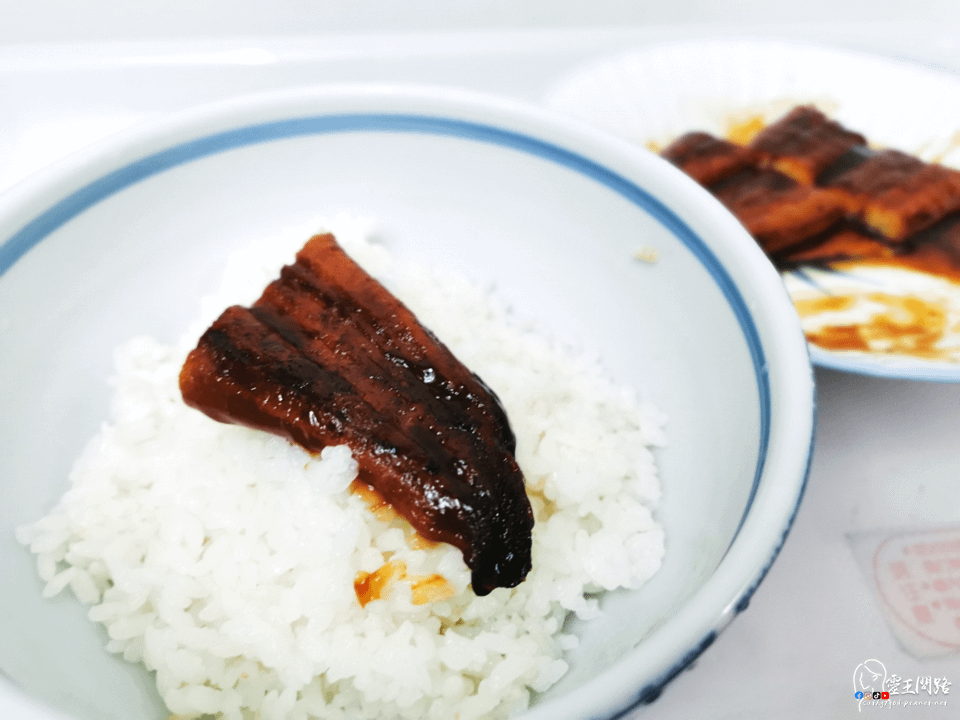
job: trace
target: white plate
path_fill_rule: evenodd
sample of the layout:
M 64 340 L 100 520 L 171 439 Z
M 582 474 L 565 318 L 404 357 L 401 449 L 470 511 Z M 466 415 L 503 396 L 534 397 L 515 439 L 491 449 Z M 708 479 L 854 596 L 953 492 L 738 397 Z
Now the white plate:
M 636 386 L 668 415 L 669 446 L 658 458 L 665 492 L 659 514 L 668 535 L 663 569 L 640 591 L 608 595 L 603 617 L 587 626 L 567 677 L 529 712 L 529 719 L 607 717 L 656 697 L 664 684 L 695 659 L 746 604 L 782 545 L 802 495 L 812 436 L 812 378 L 803 338 L 780 279 L 738 223 L 690 179 L 659 158 L 525 104 L 437 89 L 385 87 L 326 87 L 246 98 L 192 111 L 105 141 L 0 196 L 0 466 L 5 502 L 0 505 L 0 668 L 22 691 L 87 720 L 165 718 L 149 676 L 104 653 L 102 632 L 71 597 L 44 602 L 30 556 L 13 541 L 13 527 L 40 518 L 65 489 L 69 466 L 106 416 L 112 349 L 134 335 L 147 333 L 167 342 L 177 337 L 197 314 L 199 299 L 219 276 L 229 250 L 312 218 L 344 212 L 377 220 L 384 240 L 399 256 L 453 270 L 496 289 L 518 312 L 599 353 L 619 380 Z M 52 715 L 0 681 L 0 716 Z M 641 246 L 659 252 L 654 264 L 631 258 Z
M 677 42 L 653 45 L 590 63 L 555 81 L 544 97 L 548 106 L 644 146 L 662 147 L 686 131 L 702 130 L 723 136 L 740 123 L 756 118 L 768 123 L 795 105 L 812 103 L 849 128 L 865 135 L 872 144 L 895 148 L 925 159 L 960 168 L 960 84 L 954 76 L 894 60 L 819 46 L 758 39 L 719 39 Z M 960 382 L 960 330 L 944 333 L 941 357 L 930 359 L 908 354 L 827 350 L 811 345 L 811 357 L 816 364 L 839 370 L 887 377 Z M 832 294 L 849 289 L 862 295 L 879 290 L 894 296 L 918 295 L 949 311 L 953 328 L 960 317 L 960 287 L 953 283 L 909 276 L 917 273 L 881 273 L 848 269 L 845 275 L 818 272 L 814 283 L 788 278 L 791 295 Z

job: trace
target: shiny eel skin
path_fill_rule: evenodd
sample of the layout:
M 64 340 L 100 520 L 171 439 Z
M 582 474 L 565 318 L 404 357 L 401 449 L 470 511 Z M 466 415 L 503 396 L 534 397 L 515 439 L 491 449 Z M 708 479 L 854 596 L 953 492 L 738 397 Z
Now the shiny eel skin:
M 348 444 L 359 464 L 359 479 L 369 484 L 427 539 L 449 543 L 460 549 L 471 572 L 473 591 L 479 595 L 522 582 L 530 568 L 533 515 L 520 470 L 514 457 L 516 441 L 497 396 L 416 319 L 412 312 L 350 258 L 330 234 L 313 236 L 250 308 L 231 306 L 207 329 L 181 369 L 180 386 L 184 402 L 218 421 L 243 425 L 278 434 L 316 454 L 329 445 Z

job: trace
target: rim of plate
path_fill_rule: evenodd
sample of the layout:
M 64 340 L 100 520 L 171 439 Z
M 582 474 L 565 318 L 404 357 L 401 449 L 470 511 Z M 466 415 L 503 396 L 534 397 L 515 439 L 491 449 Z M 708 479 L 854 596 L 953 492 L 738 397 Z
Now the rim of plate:
M 846 353 L 828 351 L 811 343 L 809 350 L 812 363 L 821 368 L 841 372 L 858 374 L 882 379 L 924 382 L 947 383 L 960 383 L 960 368 L 944 363 L 927 362 L 921 365 L 910 358 L 881 356 L 877 358 L 861 353 Z
M 733 216 L 675 167 L 632 144 L 526 102 L 432 85 L 323 85 L 263 93 L 217 102 L 140 125 L 92 145 L 39 172 L 0 195 L 0 277 L 28 250 L 87 208 L 148 177 L 210 155 L 253 144 L 318 133 L 380 131 L 443 135 L 510 148 L 561 165 L 613 190 L 656 219 L 692 251 L 722 291 L 737 319 L 752 357 L 760 406 L 760 448 L 752 492 L 733 541 L 712 576 L 676 613 L 613 666 L 566 695 L 532 707 L 525 718 L 611 718 L 656 698 L 665 685 L 710 645 L 720 631 L 744 608 L 774 561 L 796 516 L 810 467 L 814 420 L 813 380 L 806 344 L 779 276 Z M 725 239 L 716 249 L 704 242 L 687 221 L 701 224 Z M 752 287 L 748 298 L 725 268 L 735 259 L 740 277 L 751 277 Z M 653 177 L 657 190 L 643 187 Z M 728 257 L 725 265 L 713 250 Z M 662 198 L 674 200 L 674 210 Z
M 677 65 L 677 54 L 685 54 L 683 66 L 689 66 L 691 58 L 708 52 L 709 56 L 725 59 L 748 57 L 764 76 L 764 82 L 770 83 L 770 60 L 794 64 L 799 68 L 810 61 L 811 55 L 829 59 L 830 63 L 844 63 L 842 70 L 853 75 L 867 67 L 893 74 L 895 83 L 904 83 L 912 79 L 925 82 L 949 85 L 960 100 L 960 82 L 955 75 L 942 68 L 860 50 L 836 46 L 825 42 L 759 35 L 732 35 L 725 37 L 694 39 L 663 40 L 587 61 L 554 80 L 544 94 L 545 105 L 564 113 L 565 94 L 573 87 L 594 81 L 601 84 L 610 82 L 617 74 L 618 66 L 643 61 L 648 67 Z M 960 382 L 960 364 L 912 357 L 826 350 L 810 343 L 810 355 L 813 365 L 837 371 L 881 378 L 933 382 Z M 702 64 L 711 74 L 719 71 L 708 62 Z M 589 122 L 581 112 L 577 116 L 584 122 Z

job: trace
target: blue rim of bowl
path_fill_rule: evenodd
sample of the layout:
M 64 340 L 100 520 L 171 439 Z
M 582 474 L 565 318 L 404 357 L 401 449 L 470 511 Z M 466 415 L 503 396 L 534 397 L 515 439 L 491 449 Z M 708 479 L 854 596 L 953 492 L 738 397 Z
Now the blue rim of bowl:
M 114 194 L 149 177 L 202 158 L 242 147 L 308 135 L 366 132 L 420 133 L 452 137 L 502 146 L 544 159 L 577 172 L 612 190 L 645 211 L 679 239 L 708 271 L 734 312 L 750 354 L 756 378 L 759 404 L 759 448 L 753 483 L 741 520 L 731 542 L 736 538 L 753 504 L 765 464 L 769 440 L 771 412 L 771 394 L 765 356 L 758 332 L 746 304 L 734 282 L 710 248 L 680 217 L 649 192 L 601 164 L 573 151 L 522 133 L 476 122 L 426 115 L 377 113 L 347 113 L 309 116 L 248 125 L 194 139 L 146 156 L 110 172 L 78 189 L 34 218 L 0 246 L 0 276 L 35 245 L 82 212 Z
M 595 720 L 621 720 L 628 714 L 639 707 L 653 703 L 658 699 L 665 688 L 683 671 L 693 664 L 702 653 L 712 645 L 719 635 L 721 628 L 715 628 L 708 632 L 664 673 L 655 680 L 642 687 L 632 702 L 605 718 L 599 718 Z M 778 543 L 771 554 L 766 564 L 749 587 L 743 593 L 733 607 L 733 616 L 738 615 L 746 610 L 754 594 L 761 584 L 777 558 L 797 517 L 801 501 L 806 489 L 812 467 L 812 458 L 816 432 L 812 432 L 808 449 L 806 463 L 797 501 L 784 527 Z M 814 412 L 814 426 L 816 423 L 816 413 Z
M 687 247 L 711 276 L 729 304 L 743 334 L 755 372 L 759 409 L 758 457 L 751 490 L 730 547 L 736 539 L 753 505 L 766 462 L 771 426 L 771 394 L 766 359 L 759 334 L 740 291 L 711 249 L 679 216 L 648 191 L 596 161 L 568 149 L 526 134 L 482 123 L 431 115 L 392 113 L 341 113 L 304 116 L 242 126 L 184 142 L 137 159 L 88 183 L 40 213 L 0 245 L 0 277 L 29 250 L 85 210 L 132 185 L 177 166 L 234 149 L 303 136 L 369 132 L 408 133 L 445 136 L 504 147 L 543 159 L 578 173 L 615 192 L 650 215 Z M 712 643 L 720 630 L 716 627 L 655 682 L 645 686 L 632 704 L 609 717 L 620 717 L 634 707 L 652 702 L 675 676 L 694 661 Z M 736 600 L 735 613 L 742 611 L 776 557 L 791 526 L 806 482 L 804 478 L 791 518 L 786 522 L 780 542 L 753 584 Z

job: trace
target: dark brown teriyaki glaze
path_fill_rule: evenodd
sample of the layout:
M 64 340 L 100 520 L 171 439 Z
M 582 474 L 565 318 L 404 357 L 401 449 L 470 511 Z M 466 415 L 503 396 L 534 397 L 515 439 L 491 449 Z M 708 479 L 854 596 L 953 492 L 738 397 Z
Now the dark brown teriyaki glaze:
M 240 424 L 281 435 L 315 453 L 330 445 L 347 444 L 358 461 L 360 479 L 381 494 L 424 538 L 458 546 L 472 572 L 473 590 L 479 595 L 521 583 L 530 568 L 533 515 L 520 470 L 514 458 L 515 439 L 498 398 L 416 319 L 412 312 L 346 255 L 331 234 L 313 237 L 251 308 L 229 307 L 204 334 L 182 368 L 179 385 L 185 402 L 219 421 Z

